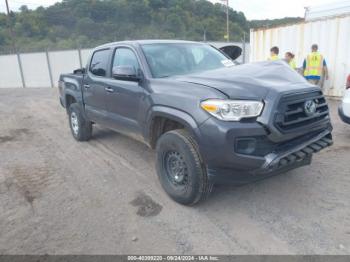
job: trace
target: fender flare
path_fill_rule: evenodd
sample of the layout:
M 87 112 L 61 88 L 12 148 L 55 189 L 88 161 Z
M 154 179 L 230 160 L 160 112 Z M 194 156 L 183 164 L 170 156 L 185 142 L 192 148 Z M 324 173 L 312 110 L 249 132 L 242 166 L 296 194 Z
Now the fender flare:
M 64 100 L 63 102 L 65 107 L 67 106 L 66 101 L 67 96 L 71 96 L 78 102 L 76 103 L 83 104 L 83 100 L 81 95 L 76 92 L 66 89 L 68 90 L 65 90 L 64 96 Z
M 81 88 L 82 82 L 77 79 L 67 77 L 63 77 L 63 79 L 59 81 L 63 83 L 64 92 L 63 93 L 62 102 L 65 108 L 67 106 L 66 103 L 66 98 L 68 95 L 74 97 L 74 98 L 79 104 L 83 104 L 83 97 Z
M 199 133 L 199 126 L 192 116 L 185 112 L 175 108 L 164 106 L 156 105 L 158 106 L 153 106 L 149 111 L 146 118 L 144 133 L 144 137 L 146 141 L 150 144 L 151 133 L 153 122 L 152 120 L 156 117 L 165 117 L 180 123 L 193 135 L 197 142 L 200 134 Z

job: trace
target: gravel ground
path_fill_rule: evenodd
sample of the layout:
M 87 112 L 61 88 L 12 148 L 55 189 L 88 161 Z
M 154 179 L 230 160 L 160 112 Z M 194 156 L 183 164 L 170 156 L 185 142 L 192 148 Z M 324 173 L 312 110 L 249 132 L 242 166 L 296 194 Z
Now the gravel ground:
M 59 106 L 57 90 L 49 89 L 0 89 L 0 254 L 204 254 L 350 254 L 350 127 L 340 122 L 336 113 L 337 101 L 331 101 L 335 143 L 333 147 L 329 148 L 314 156 L 312 165 L 256 183 L 239 187 L 227 186 L 216 187 L 209 200 L 198 206 L 190 208 L 179 205 L 169 199 L 160 186 L 155 173 L 155 153 L 143 144 L 114 132 L 98 127 L 94 128 L 94 138 L 88 143 L 76 143 L 71 136 L 65 111 Z

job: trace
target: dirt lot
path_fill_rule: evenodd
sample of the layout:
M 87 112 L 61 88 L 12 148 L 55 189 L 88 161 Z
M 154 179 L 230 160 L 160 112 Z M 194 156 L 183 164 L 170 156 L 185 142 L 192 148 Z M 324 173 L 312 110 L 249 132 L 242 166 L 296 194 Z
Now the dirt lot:
M 340 122 L 336 113 L 337 102 L 331 101 L 335 143 L 333 147 L 316 155 L 312 165 L 256 183 L 239 187 L 227 186 L 216 187 L 208 201 L 194 208 L 190 208 L 179 205 L 170 200 L 161 188 L 156 176 L 154 165 L 154 152 L 142 144 L 119 134 L 98 127 L 94 129 L 94 139 L 87 143 L 77 143 L 72 139 L 64 110 L 59 106 L 56 89 L 1 89 L 0 97 L 0 254 L 169 254 L 263 254 L 350 254 L 350 127 Z

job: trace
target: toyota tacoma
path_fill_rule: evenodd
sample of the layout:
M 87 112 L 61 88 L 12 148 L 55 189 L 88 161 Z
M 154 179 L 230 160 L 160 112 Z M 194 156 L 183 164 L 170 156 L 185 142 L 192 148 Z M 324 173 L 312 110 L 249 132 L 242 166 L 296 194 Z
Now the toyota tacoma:
M 156 151 L 156 169 L 162 187 L 170 197 L 181 204 L 192 205 L 206 198 L 214 184 L 231 182 L 237 184 L 245 183 L 285 172 L 298 167 L 310 164 L 313 154 L 332 144 L 332 129 L 327 102 L 319 87 L 309 84 L 283 61 L 251 63 L 238 66 L 231 54 L 238 53 L 229 47 L 218 49 L 205 43 L 169 40 L 143 40 L 111 43 L 100 46 L 94 49 L 85 68 L 75 70 L 73 74 L 62 74 L 59 80 L 60 102 L 66 109 L 72 134 L 77 141 L 88 141 L 92 135 L 93 124 L 98 124 L 140 140 Z

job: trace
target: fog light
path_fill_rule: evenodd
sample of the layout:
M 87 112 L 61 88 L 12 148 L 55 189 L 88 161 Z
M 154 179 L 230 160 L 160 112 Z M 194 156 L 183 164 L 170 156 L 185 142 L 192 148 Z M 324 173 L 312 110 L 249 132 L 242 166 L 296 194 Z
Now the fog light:
M 256 139 L 254 138 L 241 138 L 236 140 L 236 152 L 240 154 L 244 154 L 249 155 L 253 154 L 256 149 L 257 143 Z

